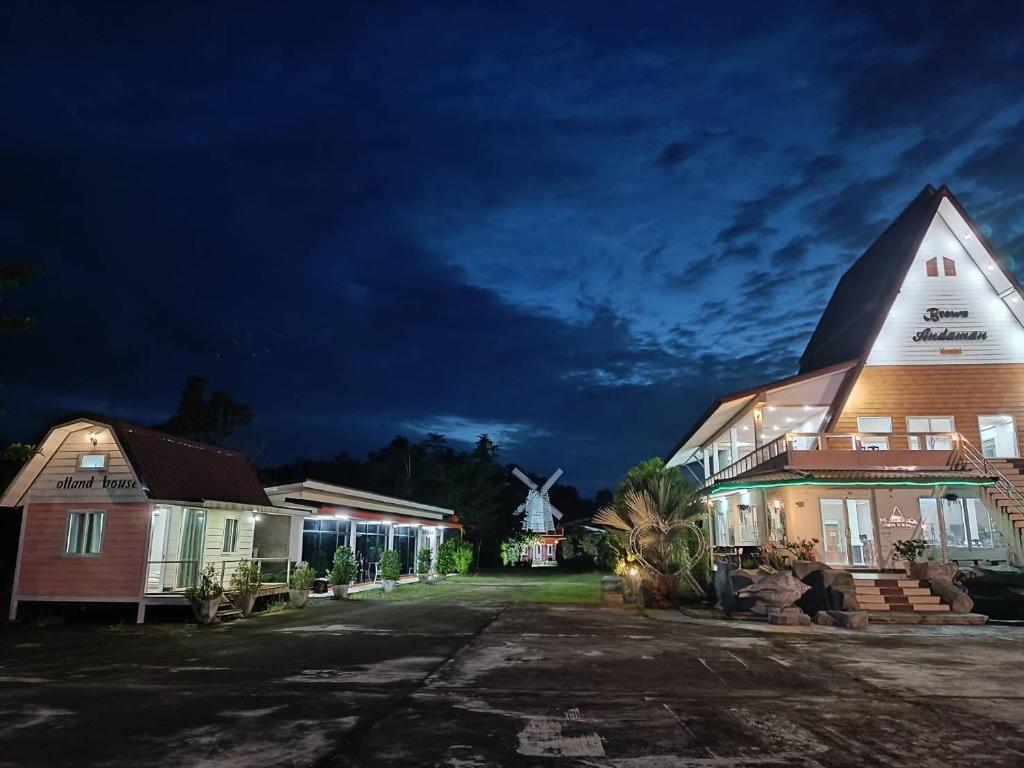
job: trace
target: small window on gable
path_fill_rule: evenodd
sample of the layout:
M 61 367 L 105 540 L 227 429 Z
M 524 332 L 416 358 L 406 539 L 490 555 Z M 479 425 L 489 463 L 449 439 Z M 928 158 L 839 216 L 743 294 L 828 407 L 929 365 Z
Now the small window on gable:
M 931 258 L 926 261 L 926 272 L 928 277 L 935 277 L 939 276 L 938 265 L 937 258 Z
M 80 453 L 78 463 L 78 468 L 84 470 L 102 471 L 107 469 L 107 453 Z
M 943 256 L 943 269 L 945 276 L 950 277 L 956 276 L 956 264 L 954 260 Z

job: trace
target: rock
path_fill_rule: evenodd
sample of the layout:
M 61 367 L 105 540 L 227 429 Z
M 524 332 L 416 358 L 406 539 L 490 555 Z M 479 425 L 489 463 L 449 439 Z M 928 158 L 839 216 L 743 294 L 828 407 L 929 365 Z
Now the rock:
M 774 625 L 791 626 L 809 626 L 811 623 L 810 617 L 799 609 L 794 607 L 782 608 L 769 607 L 767 610 L 769 623 Z
M 835 627 L 839 625 L 827 610 L 819 610 L 814 617 L 814 623 L 823 626 Z
M 972 612 L 974 605 L 974 601 L 964 589 L 950 582 L 936 580 L 932 580 L 930 584 L 931 594 L 939 596 L 943 603 L 948 604 L 952 613 L 963 614 Z
M 608 575 L 601 578 L 601 588 L 602 592 L 622 592 L 623 579 L 621 577 Z
M 808 590 L 797 600 L 796 605 L 809 615 L 815 616 L 837 606 L 832 605 L 828 590 L 825 584 L 825 571 L 812 571 L 802 577 L 802 581 L 808 586 Z
M 869 614 L 865 611 L 847 611 L 831 610 L 827 614 L 834 620 L 838 626 L 851 629 L 867 629 L 869 625 Z
M 935 580 L 953 583 L 959 567 L 955 564 L 942 564 L 930 561 L 910 563 L 908 571 L 911 578 L 922 581 L 931 581 Z
M 826 564 L 815 561 L 795 560 L 792 564 L 792 568 L 793 574 L 797 579 L 804 580 L 808 574 L 819 571 L 831 571 L 832 569 Z
M 717 564 L 713 579 L 713 585 L 716 597 L 716 607 L 722 610 L 727 611 L 734 609 L 736 601 L 735 592 L 732 586 L 731 577 L 731 572 L 736 569 L 731 563 L 721 562 Z
M 809 589 L 808 585 L 797 579 L 789 573 L 779 573 L 766 576 L 759 581 L 741 589 L 737 592 L 738 597 L 754 597 L 760 603 L 769 608 L 787 608 L 791 606 Z

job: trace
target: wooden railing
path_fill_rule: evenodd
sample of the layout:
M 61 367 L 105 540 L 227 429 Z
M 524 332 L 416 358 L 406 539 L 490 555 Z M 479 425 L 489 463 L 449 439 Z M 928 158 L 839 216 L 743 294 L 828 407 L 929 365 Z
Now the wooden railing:
M 710 476 L 704 484 L 708 486 L 737 477 L 791 451 L 955 451 L 963 439 L 959 433 L 811 433 L 787 432 L 733 462 Z

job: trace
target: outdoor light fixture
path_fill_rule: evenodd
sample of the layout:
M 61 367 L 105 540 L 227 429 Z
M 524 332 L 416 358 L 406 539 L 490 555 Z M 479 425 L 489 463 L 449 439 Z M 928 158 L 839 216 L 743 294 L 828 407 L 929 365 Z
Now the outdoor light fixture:
M 93 431 L 88 434 L 88 437 L 94 447 L 98 444 L 98 432 Z
M 333 516 L 337 519 L 341 520 L 345 520 L 349 519 L 349 515 L 340 514 L 336 514 Z

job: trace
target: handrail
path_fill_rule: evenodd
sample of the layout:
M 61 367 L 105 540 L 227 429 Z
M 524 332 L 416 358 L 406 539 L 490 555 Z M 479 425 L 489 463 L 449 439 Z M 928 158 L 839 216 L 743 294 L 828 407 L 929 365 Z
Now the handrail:
M 1000 492 L 1009 504 L 1015 507 L 1015 512 L 1024 518 L 1024 494 L 968 440 L 961 435 L 957 452 L 957 458 L 962 463 L 967 463 L 987 477 L 993 477 L 996 481 L 994 488 Z M 1024 554 L 1021 536 L 1013 522 L 998 504 L 995 504 L 1000 513 L 995 516 L 1000 526 L 1000 532 L 1007 546 L 1011 548 L 1017 562 L 1024 562 Z
M 959 433 L 951 432 L 880 433 L 858 432 L 843 433 L 801 432 L 786 432 L 709 476 L 705 481 L 705 487 L 721 481 L 730 479 L 765 463 L 769 460 L 789 451 L 866 450 L 948 450 L 928 448 L 928 438 L 944 437 L 949 439 L 953 450 L 963 438 Z M 849 448 L 832 448 L 833 444 L 849 441 Z M 883 448 L 865 443 L 878 443 L 884 440 L 887 447 Z M 899 440 L 905 444 L 907 448 L 895 448 Z M 807 446 L 800 446 L 800 440 L 811 441 Z M 916 440 L 916 447 L 911 447 L 911 443 Z

